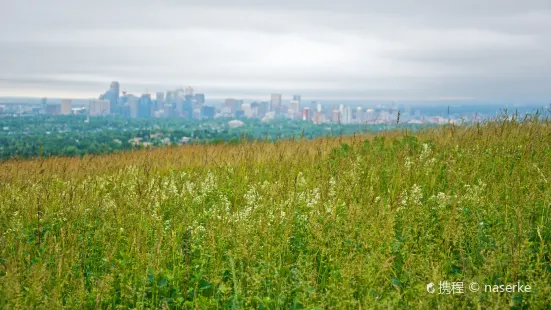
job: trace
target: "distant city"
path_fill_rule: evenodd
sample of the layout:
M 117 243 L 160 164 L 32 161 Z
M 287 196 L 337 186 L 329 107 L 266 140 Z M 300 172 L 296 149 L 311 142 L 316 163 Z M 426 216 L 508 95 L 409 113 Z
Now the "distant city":
M 38 115 L 82 115 L 90 117 L 115 116 L 126 118 L 175 118 L 199 120 L 207 120 L 219 118 L 256 119 L 267 121 L 278 119 L 298 120 L 315 124 L 389 124 L 397 122 L 411 124 L 441 124 L 463 122 L 476 122 L 496 115 L 492 113 L 481 113 L 477 111 L 463 111 L 459 113 L 442 112 L 443 107 L 439 108 L 439 113 L 412 108 L 411 104 L 401 105 L 400 109 L 396 103 L 382 103 L 367 107 L 361 104 L 355 105 L 342 103 L 336 104 L 322 104 L 316 100 L 305 101 L 300 94 L 293 94 L 291 100 L 284 101 L 282 93 L 273 93 L 266 96 L 270 100 L 249 101 L 233 98 L 228 98 L 213 104 L 207 104 L 205 94 L 196 92 L 192 86 L 163 92 L 156 92 L 154 100 L 149 92 L 138 96 L 122 91 L 119 82 L 114 81 L 106 91 L 95 99 L 91 99 L 83 103 L 82 99 L 75 100 L 71 99 L 51 100 L 42 97 L 39 103 L 26 102 L 0 105 L 0 116 L 21 115 L 27 116 Z

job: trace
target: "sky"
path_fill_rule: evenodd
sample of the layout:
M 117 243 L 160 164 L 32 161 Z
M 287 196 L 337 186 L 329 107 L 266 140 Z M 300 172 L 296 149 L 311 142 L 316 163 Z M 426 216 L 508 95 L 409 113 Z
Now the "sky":
M 0 0 L 0 96 L 22 96 L 78 98 L 96 97 L 107 89 L 111 81 L 119 81 L 123 90 L 136 94 L 169 90 L 190 85 L 210 98 L 238 97 L 268 99 L 270 93 L 281 93 L 288 97 L 297 92 L 306 98 L 421 100 L 470 100 L 503 99 L 551 101 L 551 0 L 400 0 L 373 1 L 369 0 L 261 0 L 251 1 L 209 0 L 195 1 L 95 0 L 91 1 L 39 0 Z

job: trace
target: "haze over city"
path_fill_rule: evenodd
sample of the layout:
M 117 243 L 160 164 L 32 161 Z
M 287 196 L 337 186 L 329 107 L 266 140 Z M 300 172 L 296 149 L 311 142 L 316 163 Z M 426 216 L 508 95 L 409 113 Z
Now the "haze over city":
M 4 1 L 0 15 L 0 49 L 0 96 L 20 96 L 74 98 L 95 98 L 108 81 L 123 81 L 126 92 L 137 93 L 163 91 L 191 84 L 213 98 L 266 98 L 270 93 L 301 94 L 305 97 L 321 99 L 474 100 L 536 100 L 544 102 L 550 97 L 551 73 L 551 1 L 434 1 L 321 1 L 204 1 L 197 3 L 186 1 L 153 2 L 140 0 L 136 1 L 34 1 Z

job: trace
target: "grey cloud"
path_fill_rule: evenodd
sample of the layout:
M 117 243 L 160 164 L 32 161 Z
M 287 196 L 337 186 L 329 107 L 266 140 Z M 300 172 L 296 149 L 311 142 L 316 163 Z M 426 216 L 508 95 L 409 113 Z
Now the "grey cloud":
M 0 95 L 26 95 L 57 91 L 92 96 L 102 91 L 111 80 L 119 80 L 124 88 L 142 91 L 146 88 L 160 90 L 190 84 L 219 96 L 242 94 L 261 94 L 276 91 L 300 92 L 322 96 L 398 97 L 420 98 L 448 96 L 487 98 L 528 97 L 546 100 L 550 97 L 551 61 L 551 5 L 549 1 L 474 0 L 458 1 L 308 1 L 172 1 L 156 2 L 140 0 L 109 1 L 103 0 L 81 2 L 56 0 L 46 1 L 19 0 L 6 2 L 0 16 Z

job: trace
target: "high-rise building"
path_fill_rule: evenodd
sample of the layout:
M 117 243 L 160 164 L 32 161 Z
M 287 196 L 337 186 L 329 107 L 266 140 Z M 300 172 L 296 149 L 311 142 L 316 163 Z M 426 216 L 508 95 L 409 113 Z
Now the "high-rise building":
M 205 95 L 201 93 L 197 93 L 196 95 L 195 93 L 195 100 L 197 105 L 199 106 L 203 106 L 205 103 Z
M 283 95 L 274 93 L 275 94 L 271 94 L 271 102 L 270 111 L 272 111 L 276 112 L 276 114 L 280 113 L 280 111 L 282 100 L 282 96 Z
M 110 112 L 110 101 L 108 100 L 97 99 L 93 99 L 89 101 L 89 116 L 101 116 L 108 115 Z
M 52 115 L 59 115 L 61 112 L 61 105 L 59 104 L 46 104 L 45 109 L 45 114 Z
M 244 116 L 248 118 L 252 118 L 253 116 L 253 112 L 250 104 L 242 104 L 241 107 L 244 113 Z
M 312 116 L 311 109 L 307 107 L 306 106 L 303 110 L 302 115 L 302 120 L 305 121 L 310 122 L 312 120 Z
M 41 99 L 41 105 L 42 113 L 45 113 L 47 102 L 47 98 L 45 97 Z
M 212 106 L 203 106 L 201 109 L 201 114 L 202 118 L 211 119 L 213 119 L 215 115 L 215 108 Z
M 110 85 L 110 86 L 109 90 L 99 97 L 100 100 L 109 100 L 110 102 L 110 109 L 109 113 L 119 113 L 119 104 L 120 86 L 118 82 L 117 81 L 113 81 Z
M 173 105 L 171 104 L 175 103 L 176 96 L 175 92 L 171 91 L 167 91 L 166 93 L 165 104 L 169 105 Z
M 300 101 L 294 100 L 290 102 L 288 110 L 289 110 L 289 114 L 293 117 L 294 117 L 298 114 L 300 114 Z
M 350 107 L 343 107 L 342 118 L 342 123 L 345 124 L 351 124 L 352 122 L 352 108 Z
M 259 115 L 260 105 L 261 104 L 255 101 L 251 103 L 252 117 L 258 117 Z
M 68 115 L 72 114 L 72 100 L 70 99 L 62 99 L 61 102 L 61 115 Z
M 110 85 L 110 90 L 111 94 L 110 99 L 109 97 L 110 103 L 111 113 L 118 113 L 118 104 L 120 93 L 120 87 L 119 82 L 115 81 L 113 81 Z
M 316 112 L 317 110 L 317 101 L 311 101 L 309 107 L 312 113 Z
M 228 108 L 230 113 L 231 114 L 233 115 L 237 111 L 239 107 L 238 104 L 238 100 L 231 98 L 227 98 L 224 103 L 224 107 Z
M 340 110 L 334 109 L 332 113 L 332 119 L 331 117 L 332 122 L 336 124 L 340 124 L 341 122 L 341 114 Z
M 366 110 L 364 116 L 365 121 L 367 122 L 371 122 L 375 120 L 375 113 L 374 109 L 369 108 L 367 109 Z
M 153 114 L 153 103 L 151 99 L 151 95 L 147 93 L 146 93 L 141 96 L 139 100 L 138 105 L 137 117 L 140 118 L 151 118 Z
M 157 92 L 156 95 L 156 103 L 157 109 L 164 109 L 165 101 L 165 96 L 164 92 Z
M 129 95 L 127 101 L 127 102 L 129 109 L 129 116 L 132 118 L 136 118 L 138 117 L 138 113 L 139 99 L 138 97 L 131 95 Z
M 296 94 L 294 95 L 293 96 L 293 101 L 298 101 L 300 104 L 301 100 L 301 95 Z
M 356 123 L 363 123 L 364 121 L 364 113 L 361 107 L 357 107 L 353 116 L 354 119 Z

